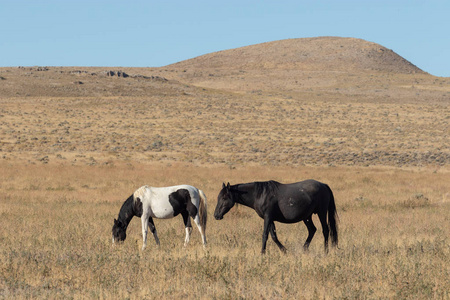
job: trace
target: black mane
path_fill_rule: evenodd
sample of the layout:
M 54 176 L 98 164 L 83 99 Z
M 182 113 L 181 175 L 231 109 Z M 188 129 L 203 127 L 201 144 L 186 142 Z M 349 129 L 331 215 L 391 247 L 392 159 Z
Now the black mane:
M 119 213 L 118 220 L 119 221 L 126 226 L 128 225 L 132 218 L 136 215 L 135 213 L 134 196 L 132 195 L 128 197 L 128 198 L 123 204 L 121 208 Z
M 256 182 L 254 183 L 255 187 L 256 197 L 259 198 L 264 195 L 270 197 L 276 194 L 279 188 L 280 183 L 276 181 L 270 180 L 271 181 L 260 182 Z

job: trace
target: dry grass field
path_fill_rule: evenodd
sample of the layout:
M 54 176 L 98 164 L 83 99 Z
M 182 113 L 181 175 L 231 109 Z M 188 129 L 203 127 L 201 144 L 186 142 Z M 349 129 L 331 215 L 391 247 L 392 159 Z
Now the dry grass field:
M 2 162 L 0 214 L 1 218 L 1 297 L 34 298 L 237 298 L 289 299 L 346 298 L 387 298 L 446 299 L 449 295 L 449 216 L 448 173 L 431 169 L 413 170 L 367 167 L 238 167 L 234 169 L 177 163 L 171 165 L 163 164 L 124 163 L 100 166 L 73 166 L 64 164 L 26 165 Z M 257 178 L 289 182 L 307 178 L 316 178 L 330 184 L 335 193 L 340 221 L 340 248 L 324 255 L 322 237 L 319 229 L 307 254 L 301 250 L 308 231 L 303 224 L 277 225 L 279 238 L 289 250 L 284 256 L 270 239 L 266 256 L 259 255 L 263 222 L 253 211 L 244 207 L 235 208 L 219 222 L 212 218 L 216 197 L 223 181 L 231 178 L 235 182 L 248 182 Z M 203 252 L 199 233 L 194 230 L 189 247 L 183 249 L 184 231 L 181 217 L 168 220 L 155 220 L 162 246 L 157 247 L 152 238 L 145 252 L 140 251 L 142 243 L 139 219 L 132 220 L 125 243 L 119 246 L 111 245 L 111 227 L 123 201 L 138 186 L 148 182 L 158 187 L 186 182 L 202 188 L 209 198 L 208 248 Z
M 105 68 L 64 68 L 50 67 L 0 68 L 0 298 L 73 299 L 87 298 L 118 299 L 237 299 L 449 299 L 450 283 L 450 136 L 450 79 L 431 76 L 379 45 L 358 40 L 326 38 L 282 41 L 220 52 L 161 68 L 122 68 L 113 70 Z M 260 254 L 263 221 L 251 209 L 240 206 L 234 208 L 220 222 L 212 218 L 217 196 L 223 182 L 237 183 L 272 179 L 287 183 L 312 178 L 328 183 L 334 192 L 339 218 L 339 247 L 325 256 L 320 225 L 317 218 L 313 219 L 318 229 L 307 254 L 301 249 L 308 233 L 303 223 L 289 225 L 277 224 L 278 238 L 289 250 L 284 256 L 269 238 L 266 256 Z M 207 251 L 203 250 L 198 231 L 194 228 L 189 246 L 183 249 L 184 231 L 182 217 L 155 221 L 161 243 L 158 248 L 151 237 L 146 250 L 142 251 L 140 219 L 132 219 L 125 244 L 112 246 L 110 229 L 123 201 L 140 185 L 167 186 L 181 183 L 190 184 L 202 189 L 208 198 Z

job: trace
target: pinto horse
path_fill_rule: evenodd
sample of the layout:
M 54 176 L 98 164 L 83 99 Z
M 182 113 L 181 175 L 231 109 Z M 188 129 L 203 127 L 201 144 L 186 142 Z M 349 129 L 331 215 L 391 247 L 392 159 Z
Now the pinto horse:
M 217 204 L 214 215 L 215 219 L 221 220 L 226 213 L 237 203 L 253 208 L 260 217 L 264 219 L 264 229 L 262 239 L 262 249 L 261 253 L 264 255 L 269 232 L 273 240 L 282 252 L 286 252 L 286 248 L 280 243 L 277 237 L 274 221 L 285 223 L 296 223 L 302 221 L 305 223 L 309 233 L 303 249 L 307 250 L 316 230 L 312 220 L 312 215 L 317 214 L 321 223 L 323 234 L 325 241 L 325 251 L 328 252 L 328 239 L 331 230 L 332 245 L 337 246 L 338 240 L 337 223 L 336 225 L 337 215 L 336 208 L 333 194 L 328 185 L 314 180 L 307 180 L 305 181 L 289 184 L 282 184 L 275 181 L 244 183 L 230 186 L 230 183 L 222 185 L 222 189 L 219 194 Z
M 182 215 L 185 227 L 186 234 L 184 246 L 187 246 L 192 229 L 190 217 L 193 219 L 199 230 L 202 238 L 203 247 L 206 247 L 206 238 L 205 234 L 207 217 L 206 197 L 202 191 L 190 185 L 178 185 L 180 186 L 162 187 L 157 187 L 143 186 L 137 189 L 123 204 L 118 215 L 118 220 L 114 219 L 114 224 L 112 230 L 113 242 L 125 241 L 127 227 L 134 216 L 141 218 L 142 226 L 143 244 L 142 251 L 146 246 L 148 227 L 153 234 L 157 245 L 160 244 L 153 218 L 164 219 L 172 218 L 180 214 Z

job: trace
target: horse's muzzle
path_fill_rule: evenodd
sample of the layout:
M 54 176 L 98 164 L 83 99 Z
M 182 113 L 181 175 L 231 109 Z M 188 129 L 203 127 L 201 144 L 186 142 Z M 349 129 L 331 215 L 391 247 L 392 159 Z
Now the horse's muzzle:
M 216 220 L 222 220 L 223 218 L 223 216 L 218 216 L 216 215 L 214 216 Z

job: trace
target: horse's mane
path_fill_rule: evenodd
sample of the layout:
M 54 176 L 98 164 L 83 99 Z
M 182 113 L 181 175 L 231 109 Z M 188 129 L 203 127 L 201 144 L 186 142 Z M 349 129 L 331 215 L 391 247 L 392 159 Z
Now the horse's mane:
M 271 181 L 260 182 L 256 182 L 254 183 L 255 187 L 256 195 L 257 198 L 261 197 L 262 195 L 269 196 L 269 197 L 275 194 L 277 191 L 279 187 L 280 183 L 276 181 L 271 180 Z

